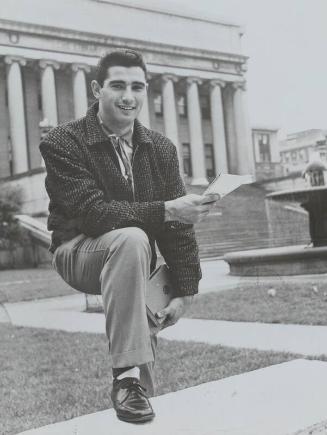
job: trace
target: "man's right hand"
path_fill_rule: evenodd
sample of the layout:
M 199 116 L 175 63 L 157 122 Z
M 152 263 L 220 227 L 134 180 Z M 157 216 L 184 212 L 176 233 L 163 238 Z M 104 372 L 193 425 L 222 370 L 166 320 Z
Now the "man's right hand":
M 216 203 L 220 198 L 218 194 L 198 195 L 194 194 L 190 194 L 175 199 L 170 201 L 165 201 L 165 221 L 178 221 L 187 224 L 192 224 L 197 223 L 201 221 L 208 215 L 210 211 L 216 204 Z

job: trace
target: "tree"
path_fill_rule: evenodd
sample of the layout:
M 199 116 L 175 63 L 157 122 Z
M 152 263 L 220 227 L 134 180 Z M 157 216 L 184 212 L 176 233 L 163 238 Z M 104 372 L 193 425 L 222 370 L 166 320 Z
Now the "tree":
M 25 235 L 19 224 L 15 218 L 15 215 L 20 212 L 22 201 L 22 193 L 20 189 L 16 187 L 9 187 L 2 184 L 0 186 L 0 249 L 6 249 L 13 250 L 15 247 L 24 245 Z

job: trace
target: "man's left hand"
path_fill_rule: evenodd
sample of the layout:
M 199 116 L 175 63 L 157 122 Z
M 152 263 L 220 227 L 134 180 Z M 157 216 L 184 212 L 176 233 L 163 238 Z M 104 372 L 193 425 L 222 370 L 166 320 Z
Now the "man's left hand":
M 192 295 L 190 296 L 178 297 L 171 300 L 168 306 L 156 314 L 156 316 L 161 325 L 161 330 L 167 327 L 175 324 L 184 314 L 193 301 L 194 296 Z

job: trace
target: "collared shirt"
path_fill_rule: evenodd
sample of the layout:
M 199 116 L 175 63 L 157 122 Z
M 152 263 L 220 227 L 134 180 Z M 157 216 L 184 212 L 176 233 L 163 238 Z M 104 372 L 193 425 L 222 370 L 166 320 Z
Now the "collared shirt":
M 102 129 L 108 138 L 113 139 L 115 151 L 117 156 L 122 174 L 127 181 L 130 179 L 131 186 L 134 192 L 134 187 L 132 167 L 133 146 L 132 142 L 133 128 L 123 135 L 120 136 L 114 133 L 106 126 L 98 113 L 97 118 Z M 128 160 L 127 164 L 125 159 Z

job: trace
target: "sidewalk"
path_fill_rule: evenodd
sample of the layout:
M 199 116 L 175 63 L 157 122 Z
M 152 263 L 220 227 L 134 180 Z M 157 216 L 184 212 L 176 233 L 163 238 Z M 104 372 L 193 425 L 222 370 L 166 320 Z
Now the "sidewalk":
M 280 352 L 288 352 L 314 356 L 321 355 L 327 355 L 327 326 L 295 325 L 272 324 L 194 319 L 187 319 L 183 318 L 177 324 L 162 331 L 159 336 L 166 339 L 173 340 L 203 342 L 213 345 L 222 345 L 240 348 L 247 348 Z M 103 313 L 85 313 L 85 300 L 84 295 L 76 295 L 44 299 L 31 302 L 25 302 L 3 305 L 13 325 L 20 326 L 60 330 L 71 332 L 105 333 L 105 322 Z
M 157 416 L 152 423 L 140 425 L 134 425 L 122 422 L 117 419 L 112 409 L 72 419 L 68 421 L 24 432 L 20 435 L 87 435 L 91 434 L 104 435 L 112 434 L 117 435 L 164 435 L 169 434 L 180 435 L 291 435 L 326 419 L 327 387 L 327 363 L 319 361 L 294 360 L 289 362 L 197 386 L 153 398 L 152 403 Z

